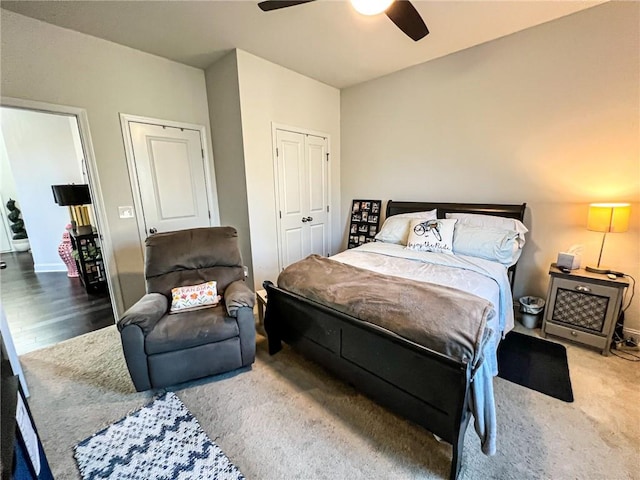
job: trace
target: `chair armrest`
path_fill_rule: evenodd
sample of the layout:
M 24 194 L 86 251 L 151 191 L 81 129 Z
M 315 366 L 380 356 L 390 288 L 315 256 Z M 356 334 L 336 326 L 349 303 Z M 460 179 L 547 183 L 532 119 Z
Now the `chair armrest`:
M 235 318 L 237 315 L 237 310 L 242 307 L 248 307 L 252 310 L 255 304 L 255 294 L 246 284 L 243 280 L 237 280 L 228 285 L 224 292 L 224 299 L 228 315 Z
M 122 315 L 117 324 L 119 331 L 122 331 L 126 326 L 135 324 L 141 328 L 145 334 L 152 330 L 157 322 L 166 314 L 169 306 L 168 300 L 163 294 L 155 293 L 151 293 L 145 295 Z
M 141 328 L 135 324 L 130 324 L 123 327 L 120 333 L 122 343 L 122 347 L 126 363 L 135 388 L 137 392 L 148 390 L 152 388 L 149 372 L 147 357 L 144 346 L 144 334 Z

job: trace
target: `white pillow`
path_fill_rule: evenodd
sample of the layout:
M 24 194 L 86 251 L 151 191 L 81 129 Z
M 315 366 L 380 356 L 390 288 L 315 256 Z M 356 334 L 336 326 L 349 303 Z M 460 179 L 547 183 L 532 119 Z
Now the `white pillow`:
M 409 233 L 410 223 L 412 219 L 420 219 L 424 220 L 435 219 L 437 218 L 437 211 L 436 209 L 429 211 L 417 212 L 395 215 L 387 218 L 378 234 L 375 237 L 376 241 L 405 245 L 407 245 L 407 240 Z
M 407 244 L 407 248 L 413 250 L 435 252 L 453 254 L 453 243 L 454 227 L 457 219 L 446 219 L 424 220 L 417 219 L 411 221 L 409 235 Z
M 518 233 L 514 230 L 504 230 L 500 228 L 492 227 L 484 227 L 465 224 L 456 224 L 454 229 L 453 250 L 454 254 L 468 255 L 498 262 L 508 267 L 516 263 L 519 258 L 522 251 L 518 239 Z
M 209 281 L 196 285 L 186 286 L 173 288 L 171 291 L 172 297 L 172 302 L 169 313 L 172 314 L 212 307 L 215 307 L 221 301 L 221 297 L 217 293 L 217 281 Z
M 490 227 L 515 231 L 518 233 L 518 241 L 520 249 L 525 243 L 525 234 L 529 231 L 522 222 L 516 219 L 482 214 L 456 213 L 446 213 L 446 218 L 453 218 L 458 219 L 458 224 L 463 224 L 481 227 Z

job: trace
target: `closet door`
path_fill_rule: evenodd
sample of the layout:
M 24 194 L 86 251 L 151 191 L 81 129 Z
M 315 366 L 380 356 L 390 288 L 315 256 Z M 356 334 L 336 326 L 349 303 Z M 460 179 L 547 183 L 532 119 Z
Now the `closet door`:
M 307 134 L 277 129 L 276 134 L 276 169 L 278 192 L 278 218 L 279 260 L 281 269 L 313 253 L 325 256 L 329 254 L 328 244 L 329 240 L 328 219 L 328 171 L 327 142 L 326 138 Z

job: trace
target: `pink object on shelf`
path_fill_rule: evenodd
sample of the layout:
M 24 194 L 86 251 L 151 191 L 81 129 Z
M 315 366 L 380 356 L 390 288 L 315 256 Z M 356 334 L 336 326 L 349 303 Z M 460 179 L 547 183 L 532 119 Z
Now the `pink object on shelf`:
M 75 260 L 72 255 L 72 251 L 73 249 L 71 241 L 69 232 L 65 232 L 62 236 L 62 242 L 59 244 L 58 251 L 59 254 L 66 266 L 68 271 L 67 276 L 73 278 L 79 277 L 77 266 Z

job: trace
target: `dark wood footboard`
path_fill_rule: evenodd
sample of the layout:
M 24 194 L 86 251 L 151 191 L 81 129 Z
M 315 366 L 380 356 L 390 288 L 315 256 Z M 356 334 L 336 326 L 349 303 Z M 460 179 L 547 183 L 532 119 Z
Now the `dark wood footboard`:
M 442 439 L 452 444 L 453 450 L 450 478 L 456 479 L 460 470 L 464 437 L 470 415 L 467 400 L 469 394 L 470 366 L 400 337 L 392 332 L 352 317 L 276 287 L 270 282 L 264 282 L 268 300 L 264 322 L 270 354 L 274 354 L 281 350 L 283 341 L 330 371 L 382 405 L 425 428 Z

